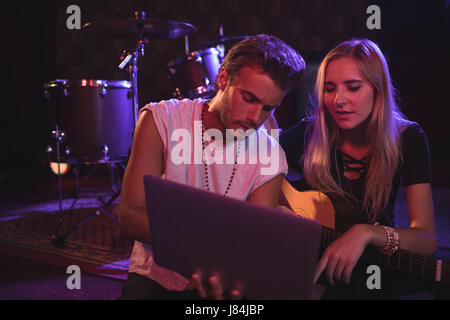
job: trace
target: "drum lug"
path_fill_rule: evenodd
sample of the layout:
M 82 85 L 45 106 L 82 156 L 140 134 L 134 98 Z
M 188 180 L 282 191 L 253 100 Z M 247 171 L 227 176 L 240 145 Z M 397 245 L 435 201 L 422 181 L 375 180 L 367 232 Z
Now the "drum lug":
M 110 80 L 84 79 L 73 81 L 62 79 L 55 80 L 44 84 L 39 93 L 49 96 L 48 100 L 55 123 L 56 128 L 49 130 L 53 143 L 46 150 L 51 158 L 56 152 L 62 159 L 81 164 L 106 163 L 113 161 L 125 161 L 129 152 L 129 146 L 132 142 L 134 127 L 134 107 L 132 103 L 133 95 L 131 82 L 120 80 L 108 81 Z M 80 130 L 78 123 L 85 123 L 84 130 Z M 115 132 L 116 127 L 124 128 L 119 132 Z M 58 144 L 58 151 L 54 145 Z
M 63 142 L 65 139 L 65 132 L 58 129 L 59 130 L 53 130 L 52 133 L 53 138 L 57 140 L 59 142 Z
M 105 85 L 102 85 L 99 91 L 99 93 L 102 98 L 107 94 L 107 90 Z
M 182 94 L 180 89 L 179 88 L 175 88 L 175 92 L 173 93 L 173 97 L 177 99 L 181 99 L 180 100 L 184 98 L 183 94 Z
M 103 160 L 106 161 L 109 159 L 108 153 L 109 149 L 107 145 L 104 145 L 102 148 Z

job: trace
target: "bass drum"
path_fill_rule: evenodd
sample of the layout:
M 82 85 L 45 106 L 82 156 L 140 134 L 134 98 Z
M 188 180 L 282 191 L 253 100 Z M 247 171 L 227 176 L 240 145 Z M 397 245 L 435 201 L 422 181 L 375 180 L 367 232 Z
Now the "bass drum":
M 53 120 L 65 134 L 65 138 L 62 144 L 61 156 L 64 161 L 70 163 L 100 163 L 125 161 L 128 157 L 131 147 L 134 130 L 133 109 L 131 86 L 130 81 L 118 81 L 85 79 L 76 81 L 58 79 L 44 84 L 44 95 L 50 103 L 50 109 L 53 113 Z

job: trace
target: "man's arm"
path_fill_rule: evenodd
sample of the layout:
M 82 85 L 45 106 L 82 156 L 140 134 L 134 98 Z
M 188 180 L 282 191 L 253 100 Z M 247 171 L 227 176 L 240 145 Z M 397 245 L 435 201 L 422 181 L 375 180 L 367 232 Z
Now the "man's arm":
M 143 179 L 143 175 L 151 175 L 160 177 L 162 173 L 163 163 L 163 145 L 154 121 L 153 116 L 151 111 L 144 111 L 138 121 L 133 141 L 133 145 L 129 161 L 124 175 L 120 199 L 120 203 L 117 209 L 117 213 L 119 217 L 119 226 L 126 235 L 133 239 L 150 243 L 150 230 L 147 216 L 145 192 L 144 188 Z
M 281 189 L 281 185 L 285 174 L 280 174 L 275 177 L 256 189 L 251 195 L 249 201 L 253 203 L 273 208 L 277 208 L 278 206 Z

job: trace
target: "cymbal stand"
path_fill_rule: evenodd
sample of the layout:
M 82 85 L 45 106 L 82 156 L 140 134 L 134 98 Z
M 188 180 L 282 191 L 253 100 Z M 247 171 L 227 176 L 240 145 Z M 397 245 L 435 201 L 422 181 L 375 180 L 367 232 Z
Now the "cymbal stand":
M 135 50 L 123 50 L 121 58 L 122 60 L 118 67 L 121 69 L 125 68 L 128 63 L 129 65 L 129 72 L 130 80 L 132 84 L 133 104 L 133 108 L 134 124 L 136 127 L 138 115 L 138 65 L 138 58 L 144 56 L 144 45 L 148 43 L 148 39 L 139 34 L 137 44 Z M 135 13 L 136 20 L 140 20 L 145 19 L 145 12 L 141 11 Z
M 133 113 L 133 118 L 134 124 L 136 127 L 138 112 L 138 94 L 137 89 L 138 83 L 137 79 L 138 71 L 138 64 L 137 66 L 138 57 L 144 54 L 144 44 L 141 39 L 138 43 L 137 49 L 133 52 L 129 51 L 124 51 L 122 57 L 125 56 L 119 66 L 120 69 L 123 69 L 129 63 L 129 68 L 130 80 L 132 85 Z
M 219 52 L 219 61 L 222 66 L 222 64 L 224 59 L 225 53 L 225 46 L 223 43 L 217 45 L 216 48 Z M 223 25 L 220 25 L 219 28 L 219 39 L 223 39 L 224 38 L 224 34 Z

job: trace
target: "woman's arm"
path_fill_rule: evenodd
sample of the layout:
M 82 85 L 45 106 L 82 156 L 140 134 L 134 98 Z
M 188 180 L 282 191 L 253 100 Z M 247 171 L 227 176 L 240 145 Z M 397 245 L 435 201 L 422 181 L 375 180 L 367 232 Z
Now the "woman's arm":
M 367 245 L 372 245 L 376 247 L 381 248 L 385 246 L 387 242 L 387 238 L 386 233 L 382 227 L 368 224 L 356 224 L 335 241 L 326 249 L 319 262 L 316 271 L 315 282 L 324 270 L 328 280 L 332 285 L 336 281 L 349 282 L 352 271 Z M 406 189 L 408 213 L 410 221 L 410 228 L 394 229 L 399 235 L 399 248 L 420 255 L 432 255 L 437 250 L 437 241 L 434 222 L 434 216 L 431 191 L 431 187 L 429 183 L 411 185 Z
M 408 214 L 410 222 L 410 228 L 395 229 L 399 235 L 399 248 L 420 255 L 428 256 L 434 254 L 437 248 L 437 240 L 435 228 L 431 187 L 430 183 L 409 185 L 406 189 L 406 195 Z M 386 235 L 373 229 L 372 237 L 370 243 L 378 247 L 382 247 L 386 242 Z

